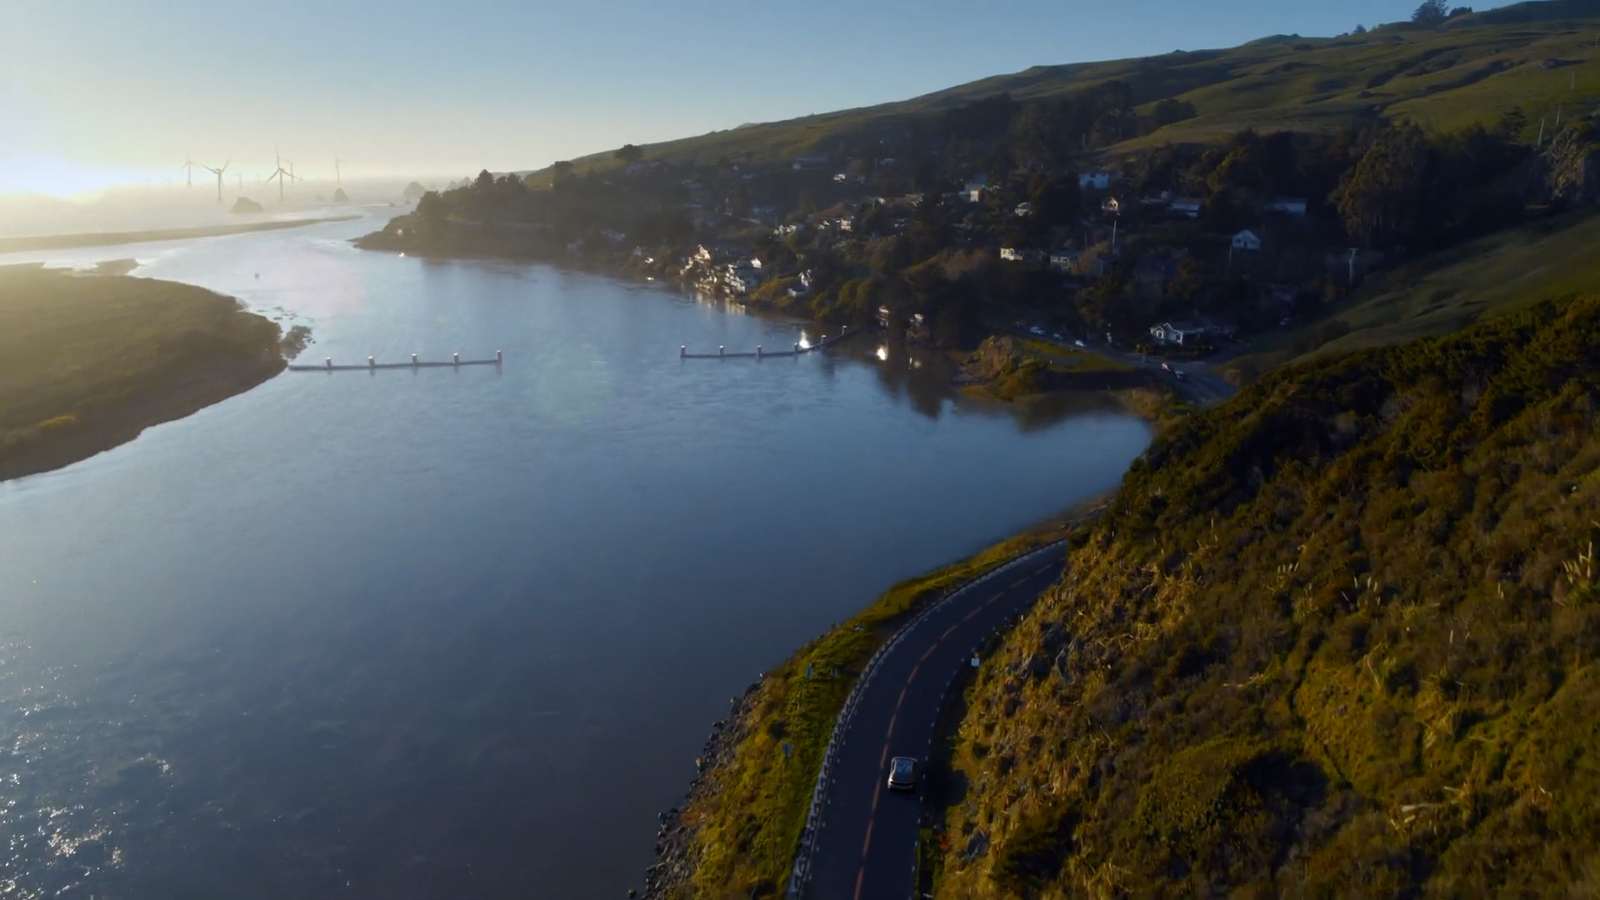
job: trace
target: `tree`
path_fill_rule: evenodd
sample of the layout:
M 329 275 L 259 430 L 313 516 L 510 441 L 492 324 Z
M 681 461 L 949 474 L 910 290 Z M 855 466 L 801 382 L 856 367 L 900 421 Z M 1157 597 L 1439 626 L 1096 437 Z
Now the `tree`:
M 574 166 L 572 162 L 568 161 L 558 161 L 552 165 L 551 169 L 552 175 L 552 186 L 562 186 L 569 182 L 573 176 L 574 172 Z
M 636 163 L 643 159 L 644 153 L 643 149 L 633 144 L 626 144 L 614 152 L 614 157 L 628 164 Z
M 1433 27 L 1441 24 L 1449 18 L 1449 8 L 1446 0 L 1424 0 L 1412 14 L 1412 23 L 1426 27 Z
M 1427 139 L 1420 126 L 1408 123 L 1382 129 L 1358 162 L 1343 178 L 1331 197 L 1344 219 L 1350 236 L 1370 241 L 1384 234 L 1404 232 L 1413 224 L 1420 211 L 1423 182 L 1429 151 Z
M 1453 19 L 1461 16 L 1473 14 L 1473 8 L 1469 6 L 1460 6 L 1450 10 L 1448 14 L 1448 18 Z

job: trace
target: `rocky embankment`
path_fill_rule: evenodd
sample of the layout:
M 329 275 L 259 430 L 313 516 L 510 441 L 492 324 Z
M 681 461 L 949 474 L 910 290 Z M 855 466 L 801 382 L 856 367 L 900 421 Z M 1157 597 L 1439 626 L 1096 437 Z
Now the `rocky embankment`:
M 699 863 L 696 840 L 699 824 L 685 820 L 684 811 L 700 806 L 721 791 L 736 749 L 745 738 L 751 723 L 759 681 L 751 684 L 740 696 L 731 699 L 728 718 L 714 722 L 710 735 L 696 760 L 697 774 L 691 783 L 683 804 L 658 815 L 660 826 L 655 847 L 656 860 L 646 871 L 642 897 L 648 900 L 690 900 L 693 896 L 693 877 Z

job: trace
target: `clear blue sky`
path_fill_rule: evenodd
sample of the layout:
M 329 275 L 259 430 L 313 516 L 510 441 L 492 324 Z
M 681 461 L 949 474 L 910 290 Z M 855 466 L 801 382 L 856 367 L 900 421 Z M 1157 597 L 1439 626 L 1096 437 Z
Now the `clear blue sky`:
M 462 174 L 480 169 L 531 168 L 587 152 L 913 96 L 986 76 L 1049 64 L 1227 46 L 1270 34 L 1330 35 L 1407 16 L 1417 0 L 1222 0 L 992 0 L 980 3 L 948 0 L 804 0 L 602 0 L 502 3 L 473 0 L 348 3 L 299 0 L 9 0 L 0 29 L 0 192 L 34 187 L 56 192 L 98 181 L 170 176 L 188 153 L 212 164 L 229 157 L 242 169 L 269 169 L 275 145 L 307 174 L 331 169 L 335 153 L 347 160 L 346 174 Z

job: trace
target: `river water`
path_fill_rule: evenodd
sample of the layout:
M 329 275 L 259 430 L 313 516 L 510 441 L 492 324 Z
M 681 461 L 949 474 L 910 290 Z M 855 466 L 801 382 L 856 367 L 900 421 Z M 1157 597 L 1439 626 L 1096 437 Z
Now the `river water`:
M 137 256 L 141 275 L 190 282 L 239 297 L 254 309 L 315 329 L 311 360 L 506 355 L 504 368 L 287 374 L 68 469 L 0 485 L 0 836 L 0 897 L 621 897 L 650 862 L 657 812 L 679 802 L 710 724 L 758 673 L 898 580 L 939 565 L 1113 486 L 1150 437 L 1144 423 L 1121 413 L 1088 409 L 1029 421 L 953 398 L 936 363 L 861 337 L 825 354 L 759 362 L 678 360 L 677 349 L 788 347 L 802 329 L 659 289 L 532 265 L 425 261 L 353 250 L 346 239 L 382 225 L 376 218 L 289 231 L 37 255 L 60 264 Z

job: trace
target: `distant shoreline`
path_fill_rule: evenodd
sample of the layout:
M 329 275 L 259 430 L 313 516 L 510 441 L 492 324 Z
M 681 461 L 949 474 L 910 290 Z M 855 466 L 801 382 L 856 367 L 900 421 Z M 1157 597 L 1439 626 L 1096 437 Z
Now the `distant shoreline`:
M 92 247 L 228 235 L 260 231 L 278 230 L 362 218 L 359 214 L 282 221 L 262 222 L 123 232 L 84 233 L 0 238 L 0 253 Z

